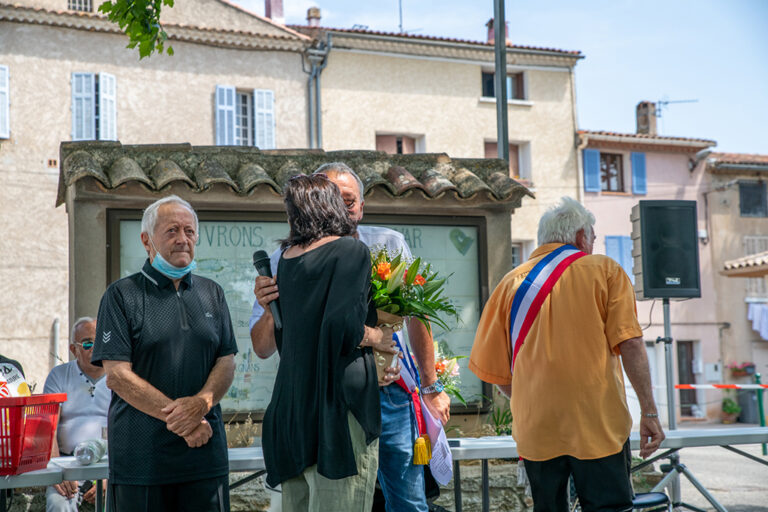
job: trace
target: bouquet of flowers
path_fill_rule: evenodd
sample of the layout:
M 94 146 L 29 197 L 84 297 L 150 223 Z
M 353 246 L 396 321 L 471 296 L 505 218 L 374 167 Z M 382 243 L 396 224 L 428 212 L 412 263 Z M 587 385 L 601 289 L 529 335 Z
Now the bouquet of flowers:
M 443 386 L 445 392 L 449 395 L 454 397 L 466 406 L 466 402 L 459 390 L 460 382 L 459 367 L 458 360 L 467 357 L 453 355 L 446 347 L 442 348 L 438 342 L 434 342 L 435 352 L 435 367 L 437 378 Z
M 445 316 L 459 319 L 456 307 L 443 295 L 446 278 L 438 278 L 438 272 L 432 270 L 431 264 L 423 264 L 421 258 L 417 258 L 411 262 L 404 260 L 399 254 L 391 258 L 385 249 L 379 249 L 372 252 L 372 277 L 373 301 L 376 308 L 390 314 L 419 319 L 431 332 L 430 321 L 449 331 Z

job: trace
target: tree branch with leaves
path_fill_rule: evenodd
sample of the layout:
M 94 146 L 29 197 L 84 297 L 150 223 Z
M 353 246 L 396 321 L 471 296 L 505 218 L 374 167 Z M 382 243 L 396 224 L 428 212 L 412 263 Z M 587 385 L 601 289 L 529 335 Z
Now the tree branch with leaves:
M 172 9 L 175 0 L 108 0 L 100 5 L 99 11 L 105 14 L 111 22 L 117 23 L 120 28 L 129 38 L 128 48 L 134 48 L 138 47 L 140 58 L 151 56 L 156 51 L 161 55 L 164 51 L 169 55 L 173 55 L 173 49 L 170 45 L 166 46 L 168 35 L 160 23 L 160 17 L 163 4 Z

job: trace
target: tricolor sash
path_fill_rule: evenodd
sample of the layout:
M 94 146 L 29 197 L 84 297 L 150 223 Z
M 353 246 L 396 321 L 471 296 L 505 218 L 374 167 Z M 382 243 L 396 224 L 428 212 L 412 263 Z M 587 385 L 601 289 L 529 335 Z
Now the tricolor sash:
M 563 245 L 542 258 L 531 270 L 515 293 L 510 314 L 510 342 L 512 346 L 512 358 L 511 373 L 513 373 L 515 359 L 528 333 L 546 298 L 549 294 L 557 281 L 569 265 L 587 254 L 570 245 Z

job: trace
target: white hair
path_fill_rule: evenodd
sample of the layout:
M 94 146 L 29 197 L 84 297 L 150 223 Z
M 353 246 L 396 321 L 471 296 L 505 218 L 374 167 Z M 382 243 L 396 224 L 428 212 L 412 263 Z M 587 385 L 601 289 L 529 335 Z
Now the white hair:
M 322 173 L 329 174 L 346 174 L 352 176 L 358 184 L 360 195 L 360 200 L 363 201 L 364 195 L 364 186 L 361 179 L 359 177 L 349 166 L 341 162 L 333 162 L 320 165 L 312 174 Z
M 190 211 L 194 217 L 195 221 L 195 231 L 199 233 L 199 224 L 197 215 L 195 211 L 189 203 L 176 195 L 171 195 L 160 199 L 152 203 L 144 210 L 141 223 L 141 232 L 153 236 L 157 220 L 159 207 L 168 203 L 175 203 L 184 207 Z
M 538 230 L 538 241 L 539 245 L 551 243 L 575 244 L 578 231 L 583 230 L 586 237 L 591 237 L 595 220 L 595 216 L 581 204 L 572 198 L 566 196 L 561 198 L 561 203 L 554 206 L 545 212 L 540 219 Z
M 91 323 L 97 321 L 93 318 L 88 316 L 84 316 L 77 319 L 74 323 L 71 329 L 70 336 L 70 344 L 74 344 L 76 340 L 76 332 L 79 327 L 87 323 Z

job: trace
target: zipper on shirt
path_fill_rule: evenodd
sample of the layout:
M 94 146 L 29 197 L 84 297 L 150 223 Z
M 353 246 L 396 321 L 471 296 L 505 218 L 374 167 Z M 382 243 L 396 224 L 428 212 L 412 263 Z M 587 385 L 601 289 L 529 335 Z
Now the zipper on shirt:
M 187 316 L 186 309 L 180 293 L 179 290 L 176 290 L 176 294 L 178 299 L 180 311 L 180 315 L 181 327 L 184 330 L 188 330 L 189 326 Z

